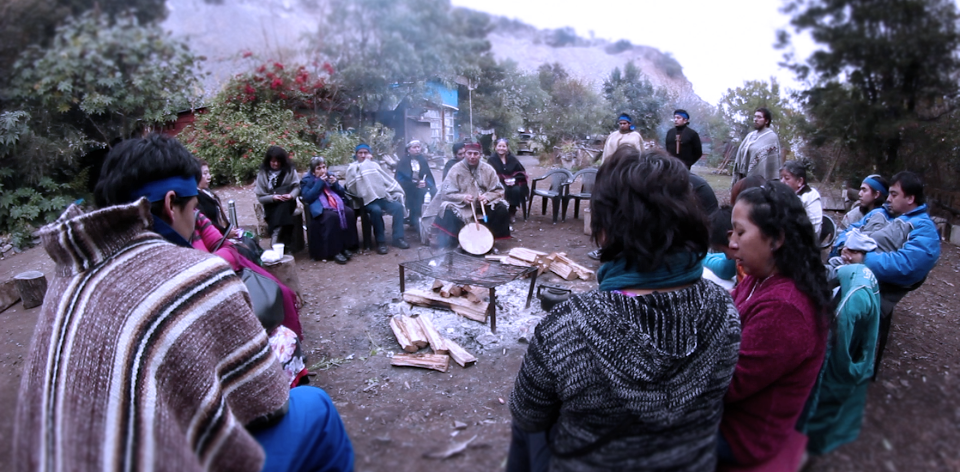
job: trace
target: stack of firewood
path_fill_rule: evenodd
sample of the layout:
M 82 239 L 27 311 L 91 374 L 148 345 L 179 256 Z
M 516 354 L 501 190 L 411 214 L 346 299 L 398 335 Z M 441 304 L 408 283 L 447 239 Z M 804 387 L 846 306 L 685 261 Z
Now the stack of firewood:
M 569 281 L 579 278 L 585 280 L 590 280 L 596 275 L 593 271 L 575 262 L 562 252 L 546 253 L 525 248 L 512 248 L 507 255 L 487 255 L 486 259 L 495 260 L 504 264 L 527 267 L 537 267 L 539 275 L 549 270 L 565 280 Z
M 398 342 L 406 353 L 399 353 L 394 355 L 391 361 L 391 365 L 425 368 L 444 372 L 448 371 L 451 358 L 463 367 L 473 365 L 478 359 L 453 341 L 442 337 L 436 329 L 428 316 L 422 315 L 405 316 L 401 314 L 391 318 L 390 325 Z M 416 353 L 421 349 L 429 346 L 434 353 Z
M 486 289 L 467 285 L 459 285 L 436 279 L 431 291 L 426 291 L 413 289 L 405 291 L 403 295 L 403 300 L 415 306 L 436 307 L 450 309 L 459 315 L 478 322 L 485 323 L 489 304 L 483 300 Z

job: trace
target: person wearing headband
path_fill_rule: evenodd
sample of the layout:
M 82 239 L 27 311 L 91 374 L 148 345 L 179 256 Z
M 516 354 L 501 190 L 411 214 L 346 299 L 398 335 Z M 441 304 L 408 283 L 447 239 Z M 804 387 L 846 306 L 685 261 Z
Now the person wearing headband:
M 606 140 L 604 145 L 603 152 L 601 156 L 600 165 L 608 158 L 614 154 L 620 146 L 625 145 L 631 146 L 642 153 L 644 149 L 644 141 L 640 133 L 636 131 L 631 118 L 627 113 L 622 113 L 618 118 L 618 129 L 611 133 Z
M 665 140 L 665 149 L 671 156 L 679 158 L 689 169 L 703 156 L 701 141 L 697 132 L 689 128 L 690 117 L 687 111 L 682 109 L 677 109 L 674 113 L 674 123 L 675 127 L 670 129 L 667 133 Z
M 468 143 L 464 146 L 465 158 L 453 166 L 443 183 L 437 200 L 441 202 L 437 211 L 438 216 L 433 223 L 437 235 L 437 242 L 440 247 L 451 247 L 456 245 L 459 233 L 465 224 L 474 222 L 475 218 L 489 228 L 495 239 L 506 239 L 510 237 L 509 214 L 504 195 L 504 189 L 495 169 L 487 162 L 483 162 L 480 143 Z M 485 205 L 487 218 L 485 222 L 480 207 L 476 205 Z
M 392 244 L 401 249 L 406 249 L 410 247 L 404 238 L 403 218 L 404 214 L 404 191 L 397 181 L 384 170 L 372 158 L 371 148 L 366 143 L 360 143 L 355 150 L 356 161 L 348 166 L 345 177 L 345 188 L 348 193 L 361 201 L 369 215 L 376 239 L 378 254 L 384 255 L 388 253 L 383 216 L 385 213 L 391 215 L 392 221 Z
M 49 287 L 25 361 L 14 425 L 18 437 L 12 452 L 14 470 L 27 469 L 32 464 L 50 464 L 53 468 L 109 469 L 120 463 L 134 470 L 157 469 L 200 470 L 204 463 L 235 471 L 287 470 L 290 461 L 329 464 L 332 470 L 353 470 L 353 449 L 330 397 L 317 387 L 291 387 L 270 347 L 267 335 L 252 309 L 246 287 L 223 259 L 190 247 L 200 168 L 195 158 L 174 138 L 153 134 L 120 142 L 108 152 L 95 191 L 96 211 L 86 212 L 73 204 L 54 222 L 38 231 L 44 247 L 57 267 L 48 273 Z
M 845 230 L 851 225 L 861 220 L 869 212 L 882 206 L 886 200 L 889 194 L 889 185 L 886 179 L 878 174 L 872 174 L 864 179 L 859 188 L 858 195 L 859 199 L 856 205 L 844 216 L 839 225 L 839 230 Z
M 427 161 L 422 152 L 422 143 L 418 140 L 414 140 L 407 144 L 405 154 L 397 163 L 395 174 L 395 178 L 404 191 L 406 207 L 409 211 L 409 223 L 416 233 L 420 233 L 420 222 L 425 196 L 429 192 L 431 198 L 436 197 L 437 189 L 434 177 Z

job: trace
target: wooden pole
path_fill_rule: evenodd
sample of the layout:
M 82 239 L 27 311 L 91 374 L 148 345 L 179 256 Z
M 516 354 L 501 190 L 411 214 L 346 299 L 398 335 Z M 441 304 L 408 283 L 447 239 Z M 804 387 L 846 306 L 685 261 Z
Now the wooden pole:
M 38 271 L 30 271 L 19 274 L 14 277 L 24 308 L 32 308 L 41 305 L 47 289 L 47 282 L 44 274 Z

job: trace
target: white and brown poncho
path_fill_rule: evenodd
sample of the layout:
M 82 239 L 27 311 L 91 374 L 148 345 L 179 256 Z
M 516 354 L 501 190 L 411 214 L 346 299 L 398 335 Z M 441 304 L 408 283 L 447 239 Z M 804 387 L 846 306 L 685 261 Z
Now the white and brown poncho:
M 243 425 L 285 407 L 289 393 L 283 372 L 269 348 L 266 334 L 251 311 L 247 289 L 221 258 L 171 244 L 148 230 L 152 221 L 146 199 L 85 214 L 73 205 L 57 221 L 40 230 L 44 246 L 56 265 L 37 324 L 22 379 L 15 422 L 14 470 L 260 471 L 265 453 Z

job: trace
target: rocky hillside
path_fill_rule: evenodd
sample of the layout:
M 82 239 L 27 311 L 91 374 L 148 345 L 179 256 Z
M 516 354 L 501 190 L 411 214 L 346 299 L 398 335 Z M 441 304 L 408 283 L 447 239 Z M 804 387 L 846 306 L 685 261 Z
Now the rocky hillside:
M 234 74 L 248 69 L 258 61 L 277 60 L 288 62 L 307 62 L 315 58 L 308 50 L 310 36 L 314 34 L 324 11 L 322 1 L 288 0 L 167 0 L 168 16 L 162 26 L 174 36 L 188 39 L 192 51 L 207 58 L 203 68 L 210 73 L 204 84 L 206 93 L 211 96 Z M 492 19 L 497 28 L 487 36 L 496 57 L 513 59 L 525 70 L 535 71 L 541 64 L 560 62 L 569 73 L 592 82 L 599 89 L 605 77 L 616 67 L 622 67 L 631 60 L 657 85 L 677 94 L 680 103 L 685 105 L 701 100 L 693 92 L 691 83 L 683 76 L 681 66 L 670 56 L 654 48 L 621 42 L 613 43 L 604 39 L 587 39 L 576 37 L 570 29 L 540 30 L 515 20 L 499 17 Z M 253 52 L 253 58 L 243 58 L 243 52 Z

